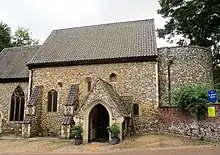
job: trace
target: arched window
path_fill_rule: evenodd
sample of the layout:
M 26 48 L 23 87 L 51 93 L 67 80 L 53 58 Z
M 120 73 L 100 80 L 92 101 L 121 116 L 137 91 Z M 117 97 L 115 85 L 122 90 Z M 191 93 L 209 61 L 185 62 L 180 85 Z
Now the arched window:
M 91 78 L 89 77 L 87 77 L 85 81 L 86 81 L 87 87 L 87 91 L 90 91 L 91 90 L 92 82 Z
M 117 82 L 117 77 L 115 73 L 112 73 L 110 76 L 110 82 Z
M 58 97 L 57 93 L 58 94 L 56 90 L 53 89 L 49 91 L 48 94 L 48 112 L 57 112 L 57 95 Z
M 10 113 L 10 121 L 23 121 L 24 115 L 24 110 L 25 100 L 25 96 L 23 91 L 21 87 L 19 85 L 14 91 L 11 97 Z
M 133 115 L 138 116 L 139 114 L 139 105 L 135 103 L 134 105 L 133 103 Z

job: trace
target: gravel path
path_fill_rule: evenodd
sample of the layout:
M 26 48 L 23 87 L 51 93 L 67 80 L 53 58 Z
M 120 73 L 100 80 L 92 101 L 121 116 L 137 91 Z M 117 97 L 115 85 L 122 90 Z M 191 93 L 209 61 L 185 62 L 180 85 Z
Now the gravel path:
M 157 149 L 141 150 L 130 150 L 118 152 L 98 152 L 100 153 L 94 152 L 87 153 L 83 152 L 79 152 L 65 153 L 56 152 L 45 153 L 47 152 L 41 153 L 16 153 L 15 155 L 54 155 L 98 155 L 96 154 L 105 155 L 219 155 L 220 149 L 220 147 L 200 147 L 198 148 L 175 148 L 164 149 L 166 148 L 161 149 Z M 11 155 L 9 154 L 8 154 L 6 155 Z
M 213 143 L 205 143 L 201 145 L 199 141 L 181 137 L 168 135 L 160 135 L 149 134 L 145 135 L 141 135 L 133 137 L 128 137 L 118 145 L 110 145 L 107 143 L 92 143 L 75 146 L 73 140 L 68 140 L 56 138 L 48 137 L 41 137 L 25 139 L 24 138 L 9 136 L 4 136 L 0 137 L 0 154 L 3 153 L 43 153 L 47 152 L 60 153 L 75 153 L 77 152 L 84 153 L 91 152 L 89 153 L 96 152 L 104 153 L 111 152 L 122 152 L 126 150 L 132 151 L 133 149 L 138 150 L 143 150 L 162 149 L 167 148 L 171 149 L 175 148 L 194 147 L 203 147 L 204 145 L 213 146 Z

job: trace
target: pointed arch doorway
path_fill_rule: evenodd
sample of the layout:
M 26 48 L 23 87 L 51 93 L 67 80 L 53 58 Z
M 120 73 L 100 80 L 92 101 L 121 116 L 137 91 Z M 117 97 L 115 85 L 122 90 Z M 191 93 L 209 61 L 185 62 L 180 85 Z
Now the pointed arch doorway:
M 99 104 L 95 105 L 90 112 L 89 117 L 89 142 L 107 142 L 109 138 L 109 134 L 108 134 L 107 130 L 106 130 L 109 125 L 109 114 L 107 110 L 103 105 Z

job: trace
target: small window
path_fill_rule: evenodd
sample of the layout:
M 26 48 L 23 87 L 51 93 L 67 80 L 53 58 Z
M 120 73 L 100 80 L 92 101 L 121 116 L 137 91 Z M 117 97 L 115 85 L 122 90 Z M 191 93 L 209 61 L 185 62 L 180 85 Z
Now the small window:
M 91 81 L 88 81 L 88 91 L 92 90 L 91 89 Z
M 57 112 L 57 94 L 58 94 L 56 90 L 50 90 L 48 93 L 48 112 Z
M 23 121 L 24 115 L 24 110 L 25 98 L 24 93 L 21 87 L 19 85 L 14 91 L 11 97 L 10 113 L 10 121 Z
M 92 81 L 90 77 L 87 77 L 86 80 L 87 87 L 87 91 L 90 91 L 91 90 L 92 82 L 90 81 Z
M 133 104 L 133 115 L 138 116 L 139 114 L 139 105 L 137 104 Z
M 110 82 L 117 82 L 117 77 L 115 73 L 112 73 L 110 76 Z

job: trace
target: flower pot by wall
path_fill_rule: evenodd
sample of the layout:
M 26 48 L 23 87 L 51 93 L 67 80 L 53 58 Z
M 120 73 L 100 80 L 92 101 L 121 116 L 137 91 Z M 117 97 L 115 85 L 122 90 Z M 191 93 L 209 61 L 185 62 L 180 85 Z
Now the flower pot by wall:
M 120 142 L 120 138 L 118 137 L 111 137 L 110 141 L 108 142 L 112 145 L 119 144 Z
M 75 136 L 74 140 L 75 138 L 75 145 L 79 145 L 82 144 L 83 140 L 82 141 L 82 136 L 76 135 L 78 136 Z
M 79 145 L 82 144 L 82 138 L 80 139 L 75 139 L 75 145 Z

